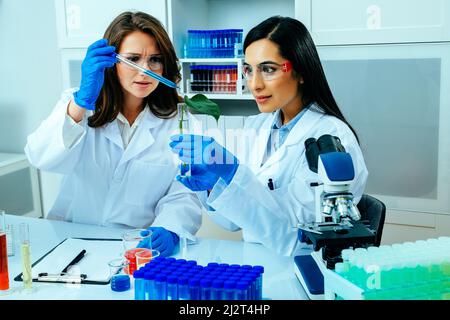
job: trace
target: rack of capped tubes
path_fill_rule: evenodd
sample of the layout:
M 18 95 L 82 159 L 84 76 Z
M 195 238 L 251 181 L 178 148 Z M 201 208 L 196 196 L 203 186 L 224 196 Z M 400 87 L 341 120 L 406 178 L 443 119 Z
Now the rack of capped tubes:
M 336 283 L 337 278 L 333 276 L 333 273 L 357 286 L 361 294 L 359 298 L 369 300 L 389 300 L 394 299 L 402 300 L 406 299 L 423 300 L 427 299 L 438 300 L 450 300 L 450 237 L 441 237 L 437 239 L 420 240 L 415 242 L 408 242 L 386 246 L 342 250 L 343 263 L 337 263 L 334 272 L 330 271 L 330 277 L 325 276 L 325 285 L 332 284 L 333 290 L 340 298 L 353 299 L 355 295 L 349 295 L 348 286 Z
M 237 65 L 190 65 L 190 92 L 197 93 L 201 92 L 218 93 L 236 93 L 238 76 L 237 71 Z
M 260 266 L 229 264 L 224 263 L 220 264 L 212 262 L 205 266 L 198 265 L 196 261 L 191 260 L 157 257 L 133 273 L 135 283 L 134 287 L 136 300 L 262 300 L 262 288 L 264 267 Z
M 185 44 L 184 51 L 184 58 L 237 58 L 243 56 L 242 47 L 243 29 L 223 29 L 221 30 L 188 30 L 187 44 Z

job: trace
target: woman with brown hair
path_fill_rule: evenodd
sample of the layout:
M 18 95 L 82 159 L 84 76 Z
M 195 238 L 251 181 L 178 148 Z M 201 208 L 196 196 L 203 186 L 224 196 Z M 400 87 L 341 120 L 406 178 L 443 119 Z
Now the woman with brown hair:
M 65 91 L 51 114 L 28 139 L 25 151 L 30 162 L 39 169 L 63 174 L 64 178 L 57 198 L 47 217 L 82 223 L 104 225 L 119 225 L 135 228 L 148 228 L 151 224 L 153 248 L 159 250 L 164 257 L 171 254 L 180 236 L 193 239 L 201 223 L 200 205 L 195 195 L 174 179 L 177 173 L 177 166 L 167 145 L 171 134 L 177 131 L 176 107 L 178 96 L 176 90 L 116 60 L 116 53 L 174 82 L 179 82 L 180 76 L 175 51 L 166 31 L 157 19 L 143 12 L 124 12 L 114 19 L 105 32 L 104 38 L 93 43 L 88 49 L 82 64 L 81 87 Z

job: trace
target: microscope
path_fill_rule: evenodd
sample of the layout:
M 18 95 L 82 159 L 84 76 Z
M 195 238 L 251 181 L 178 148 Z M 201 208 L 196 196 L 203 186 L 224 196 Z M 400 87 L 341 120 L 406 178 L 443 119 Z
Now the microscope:
M 310 184 L 315 190 L 315 222 L 299 224 L 299 241 L 311 244 L 314 250 L 311 255 L 296 256 L 294 260 L 296 274 L 310 298 L 315 300 L 324 298 L 324 280 L 323 273 L 325 269 L 334 269 L 335 264 L 342 261 L 341 256 L 341 250 L 351 247 L 365 247 L 375 243 L 375 234 L 361 220 L 361 216 L 357 207 L 353 200 L 353 195 L 350 191 L 350 187 L 355 177 L 353 162 L 350 154 L 346 152 L 338 137 L 323 134 L 319 139 L 310 138 L 305 141 L 306 156 L 310 170 L 318 174 L 318 181 Z

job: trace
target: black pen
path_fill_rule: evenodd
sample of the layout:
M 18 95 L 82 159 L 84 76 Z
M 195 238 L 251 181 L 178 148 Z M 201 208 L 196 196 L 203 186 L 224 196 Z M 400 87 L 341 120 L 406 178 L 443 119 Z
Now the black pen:
M 61 271 L 61 274 L 66 273 L 67 273 L 68 269 L 72 266 L 78 263 L 84 256 L 86 252 L 87 251 L 83 249 L 66 267 Z
M 274 186 L 273 181 L 271 178 L 268 180 L 268 186 L 270 190 L 274 190 Z

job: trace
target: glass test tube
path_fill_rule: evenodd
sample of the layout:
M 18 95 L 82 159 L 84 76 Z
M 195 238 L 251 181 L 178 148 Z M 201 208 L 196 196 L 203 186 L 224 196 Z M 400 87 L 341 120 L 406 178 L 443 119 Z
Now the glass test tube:
M 23 274 L 22 272 L 23 287 L 28 290 L 32 289 L 32 270 L 31 261 L 30 244 L 29 227 L 27 223 L 20 223 L 19 227 L 21 246 L 22 270 Z
M 187 105 L 184 103 L 178 103 L 177 106 L 178 112 L 179 128 L 179 132 L 180 134 L 184 134 L 189 133 L 189 115 Z M 181 162 L 180 167 L 180 176 L 183 177 L 190 176 L 190 168 L 189 164 L 188 164 Z
M 9 290 L 9 281 L 8 264 L 7 243 L 6 234 L 5 215 L 5 211 L 0 209 L 0 291 Z

